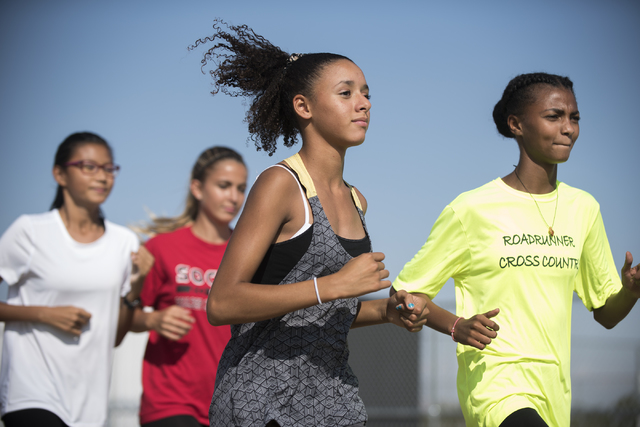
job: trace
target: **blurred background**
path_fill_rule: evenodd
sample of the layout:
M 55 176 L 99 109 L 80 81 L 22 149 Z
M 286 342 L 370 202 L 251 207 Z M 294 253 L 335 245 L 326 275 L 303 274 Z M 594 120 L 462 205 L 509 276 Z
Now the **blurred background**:
M 228 145 L 244 155 L 252 180 L 262 170 L 299 150 L 280 147 L 272 158 L 255 150 L 243 121 L 247 106 L 242 99 L 210 95 L 211 79 L 199 69 L 204 48 L 188 52 L 187 46 L 212 33 L 212 21 L 217 16 L 234 25 L 245 24 L 288 53 L 331 51 L 349 56 L 365 73 L 372 95 L 372 119 L 365 144 L 348 151 L 344 178 L 358 187 L 368 200 L 367 224 L 376 250 L 384 252 L 393 278 L 421 247 L 439 213 L 455 196 L 512 171 L 518 152 L 515 142 L 498 136 L 490 114 L 508 81 L 520 73 L 543 71 L 569 76 L 573 80 L 581 116 L 581 134 L 568 163 L 559 167 L 559 179 L 591 193 L 600 203 L 615 260 L 621 269 L 625 250 L 640 258 L 638 180 L 640 149 L 636 124 L 640 115 L 640 4 L 634 0 L 445 2 L 425 1 L 312 2 L 115 0 L 111 1 L 0 1 L 0 101 L 0 232 L 6 229 L 20 214 L 47 211 L 56 189 L 51 173 L 56 146 L 70 133 L 87 130 L 98 133 L 111 143 L 122 172 L 103 210 L 112 222 L 129 225 L 148 219 L 147 212 L 172 216 L 182 211 L 191 166 L 201 151 L 212 145 Z M 426 330 L 412 335 L 385 326 L 354 331 L 351 336 L 352 364 L 360 379 L 372 426 L 462 425 L 455 387 L 455 346 L 449 337 Z M 573 424 L 578 425 L 636 425 L 640 358 L 639 307 L 611 332 L 598 325 L 578 299 L 573 306 Z M 111 426 L 136 425 L 145 334 L 129 334 L 116 353 L 111 398 Z M 454 308 L 453 283 L 447 283 L 435 301 L 449 310 Z M 7 285 L 1 284 L 0 297 L 5 298 Z

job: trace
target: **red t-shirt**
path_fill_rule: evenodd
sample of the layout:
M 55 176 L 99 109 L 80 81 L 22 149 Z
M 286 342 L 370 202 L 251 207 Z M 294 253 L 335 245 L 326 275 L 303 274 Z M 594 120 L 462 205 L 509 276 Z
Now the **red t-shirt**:
M 169 340 L 151 330 L 143 362 L 142 378 L 143 388 L 140 410 L 140 420 L 141 424 L 176 415 L 192 415 L 202 424 L 209 424 L 208 412 L 214 388 L 216 372 L 221 355 L 231 336 L 229 325 L 214 327 L 208 323 L 206 312 L 207 297 L 227 245 L 218 245 L 207 243 L 194 236 L 189 226 L 170 233 L 161 234 L 149 240 L 145 245 L 155 258 L 153 267 L 146 278 L 141 295 L 142 305 L 160 310 L 175 304 L 189 309 L 196 321 L 190 331 L 178 341 Z

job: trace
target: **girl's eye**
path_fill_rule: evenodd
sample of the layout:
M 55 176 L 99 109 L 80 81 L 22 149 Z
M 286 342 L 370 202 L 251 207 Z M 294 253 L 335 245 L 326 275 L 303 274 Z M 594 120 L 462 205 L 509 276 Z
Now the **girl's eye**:
M 370 100 L 371 99 L 371 95 L 369 94 L 365 94 L 367 95 L 364 95 L 367 100 Z
M 246 186 L 239 186 L 238 189 L 238 191 L 244 194 L 246 190 Z
M 96 165 L 89 163 L 84 163 L 82 166 L 84 170 L 88 172 L 92 172 L 95 171 L 96 167 Z
M 351 91 L 347 90 L 348 91 L 344 91 L 339 94 L 345 96 L 349 96 L 351 95 Z

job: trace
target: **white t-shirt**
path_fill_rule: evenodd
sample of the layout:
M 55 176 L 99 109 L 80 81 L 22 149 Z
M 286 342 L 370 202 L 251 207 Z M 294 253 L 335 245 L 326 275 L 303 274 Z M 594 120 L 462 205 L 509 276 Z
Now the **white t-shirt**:
M 106 422 L 109 385 L 119 310 L 120 297 L 128 292 L 131 269 L 130 252 L 138 250 L 138 241 L 134 233 L 126 228 L 105 220 L 105 233 L 97 241 L 86 244 L 75 241 L 68 233 L 57 209 L 43 214 L 20 216 L 0 238 L 0 277 L 9 284 L 7 304 L 28 306 L 76 306 L 89 312 L 92 316 L 80 336 L 76 337 L 44 324 L 29 322 L 7 322 L 5 326 L 0 375 L 0 414 L 30 408 L 48 409 L 58 416 L 68 425 L 74 427 L 103 426 Z

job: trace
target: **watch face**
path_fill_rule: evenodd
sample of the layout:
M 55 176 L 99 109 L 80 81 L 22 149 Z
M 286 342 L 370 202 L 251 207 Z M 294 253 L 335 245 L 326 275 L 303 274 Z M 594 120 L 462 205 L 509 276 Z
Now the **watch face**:
M 140 299 L 138 298 L 134 299 L 133 301 L 129 301 L 126 297 L 123 297 L 124 303 L 127 307 L 132 308 L 133 308 L 137 307 L 140 303 Z

